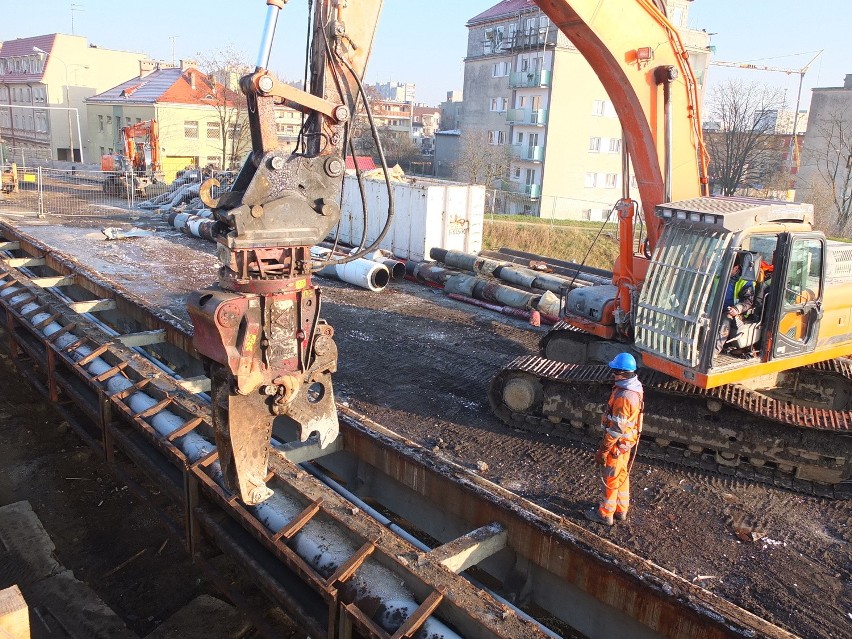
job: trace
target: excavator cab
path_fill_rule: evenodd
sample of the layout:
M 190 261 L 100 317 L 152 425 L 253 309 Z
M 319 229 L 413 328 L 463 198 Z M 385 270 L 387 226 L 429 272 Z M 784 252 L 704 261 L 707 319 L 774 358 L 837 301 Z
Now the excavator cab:
M 663 231 L 651 261 L 636 309 L 636 344 L 645 365 L 703 388 L 738 382 L 761 375 L 758 371 L 772 361 L 776 371 L 801 365 L 796 356 L 805 356 L 817 347 L 825 278 L 826 239 L 810 229 L 811 205 L 740 198 L 701 198 L 659 206 L 656 214 L 663 220 Z M 740 277 L 754 284 L 754 307 L 740 317 L 720 355 L 713 352 L 725 314 L 727 285 L 735 263 L 741 267 Z

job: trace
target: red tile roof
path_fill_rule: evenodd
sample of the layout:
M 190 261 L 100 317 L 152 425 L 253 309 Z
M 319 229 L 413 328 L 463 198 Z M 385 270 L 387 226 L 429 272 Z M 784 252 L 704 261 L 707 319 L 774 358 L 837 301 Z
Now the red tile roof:
M 491 21 L 525 12 L 532 10 L 538 10 L 538 6 L 531 0 L 503 0 L 485 11 L 470 19 L 467 24 L 469 26 L 479 23 Z
M 351 156 L 347 156 L 345 160 L 347 170 L 355 170 L 355 162 L 357 159 L 358 168 L 362 171 L 368 171 L 377 168 L 372 158 L 373 157 L 360 157 L 354 158 Z
M 183 70 L 177 68 L 165 68 L 156 70 L 144 76 L 136 77 L 86 100 L 91 103 L 116 103 L 143 104 L 168 103 L 198 105 L 215 105 L 221 102 L 215 96 L 224 93 L 230 105 L 239 95 L 215 82 L 215 91 L 213 81 L 195 67 Z
M 34 55 L 33 47 L 36 47 L 50 54 L 52 50 L 57 34 L 49 34 L 33 37 L 21 38 L 0 42 L 0 58 L 4 58 L 22 56 Z M 29 73 L 11 72 L 7 69 L 7 73 L 1 76 L 5 81 L 38 82 L 42 80 L 44 72 L 48 64 L 52 64 L 51 63 L 49 54 L 42 73 L 33 74 Z

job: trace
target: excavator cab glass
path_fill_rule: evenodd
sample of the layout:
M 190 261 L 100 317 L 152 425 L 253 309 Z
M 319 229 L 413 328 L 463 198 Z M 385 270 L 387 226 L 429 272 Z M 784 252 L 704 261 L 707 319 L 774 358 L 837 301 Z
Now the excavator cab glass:
M 696 367 L 700 361 L 702 345 L 710 340 L 714 327 L 711 320 L 724 255 L 730 244 L 733 234 L 718 225 L 673 222 L 666 225 L 653 255 L 637 307 L 635 326 L 636 344 L 640 351 L 656 354 L 668 360 L 690 367 Z

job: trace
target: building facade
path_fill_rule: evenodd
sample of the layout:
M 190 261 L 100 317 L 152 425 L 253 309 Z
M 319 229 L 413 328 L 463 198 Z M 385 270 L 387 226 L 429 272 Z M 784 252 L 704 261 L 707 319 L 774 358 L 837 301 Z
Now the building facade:
M 813 88 L 799 170 L 796 181 L 796 199 L 814 204 L 817 226 L 829 233 L 848 235 L 851 227 L 849 223 L 852 218 L 852 120 L 852 74 L 847 74 L 842 87 Z
M 12 158 L 26 163 L 27 159 L 99 162 L 92 152 L 86 131 L 87 113 L 85 100 L 135 74 L 139 68 L 140 60 L 148 60 L 144 54 L 98 48 L 83 37 L 61 34 L 50 34 L 0 42 L 0 141 L 10 152 Z
M 413 103 L 415 101 L 416 85 L 413 83 L 387 82 L 389 83 L 378 83 L 372 86 L 377 94 L 381 99 L 393 102 L 409 102 Z
M 622 129 L 612 104 L 590 65 L 532 0 L 505 0 L 468 21 L 468 46 L 465 64 L 460 150 L 462 156 L 472 151 L 465 147 L 486 141 L 496 159 L 509 154 L 508 171 L 500 187 L 518 196 L 503 199 L 505 212 L 538 214 L 543 217 L 603 220 L 622 193 Z M 700 81 L 707 63 L 709 35 L 686 29 L 689 0 L 669 0 L 669 18 L 677 23 Z M 485 134 L 474 136 L 469 132 L 477 130 Z

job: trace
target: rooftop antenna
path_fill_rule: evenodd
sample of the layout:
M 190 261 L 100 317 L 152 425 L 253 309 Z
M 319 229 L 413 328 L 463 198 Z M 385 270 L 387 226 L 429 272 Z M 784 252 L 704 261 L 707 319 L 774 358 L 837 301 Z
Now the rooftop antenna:
M 176 66 L 175 47 L 175 40 L 180 36 L 174 35 L 170 36 L 168 36 L 168 39 L 170 39 L 172 43 L 172 67 Z
M 74 22 L 75 18 L 74 14 L 77 12 L 84 11 L 83 5 L 72 2 L 70 2 L 71 26 L 71 34 L 75 36 L 75 27 Z

